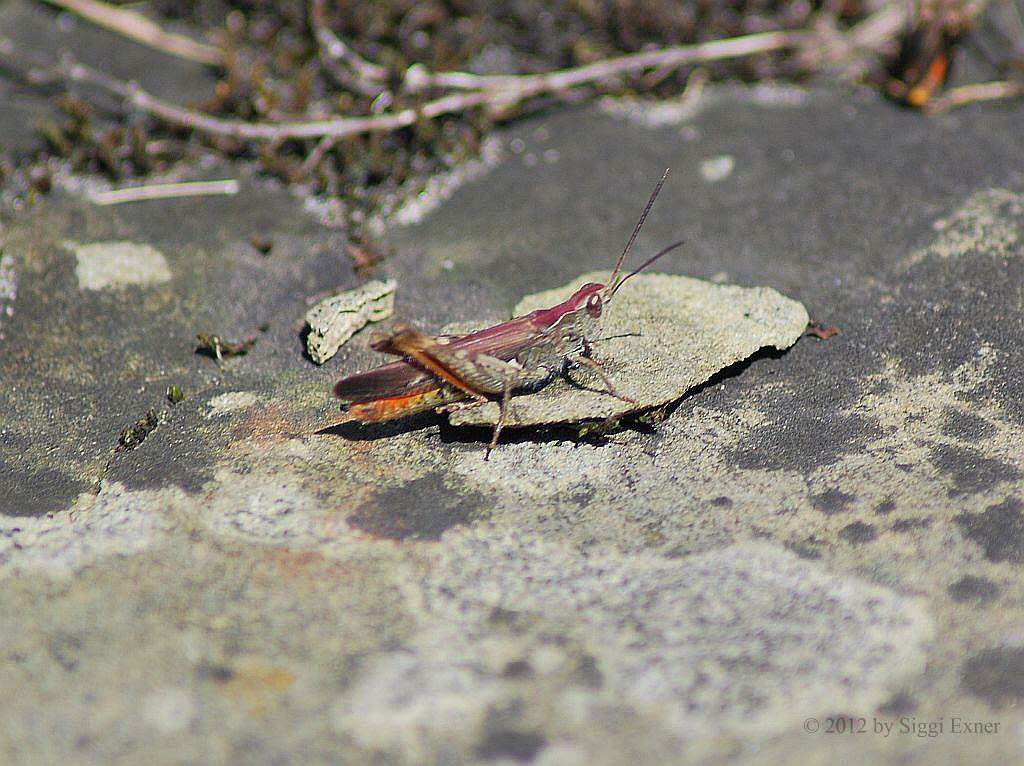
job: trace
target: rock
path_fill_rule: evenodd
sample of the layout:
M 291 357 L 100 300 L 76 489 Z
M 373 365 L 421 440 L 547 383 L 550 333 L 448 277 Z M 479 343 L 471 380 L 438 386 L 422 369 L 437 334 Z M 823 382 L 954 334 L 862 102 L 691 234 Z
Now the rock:
M 321 301 L 308 311 L 305 318 L 310 328 L 307 338 L 307 351 L 315 363 L 322 364 L 335 355 L 342 345 L 367 324 L 388 318 L 393 313 L 395 280 L 380 281 L 372 280 L 355 289 L 332 296 Z
M 808 325 L 808 314 L 801 304 L 767 287 L 746 288 L 663 274 L 641 274 L 627 282 L 606 309 L 599 338 L 593 339 L 594 354 L 621 393 L 637 401 L 631 403 L 608 394 L 599 376 L 585 368 L 570 371 L 570 378 L 584 382 L 584 388 L 560 378 L 535 394 L 515 396 L 510 403 L 510 426 L 527 426 L 611 418 L 673 402 L 720 371 L 766 347 L 783 350 L 794 344 Z M 564 287 L 527 296 L 514 308 L 517 316 L 564 301 L 583 283 L 607 280 L 607 272 L 588 272 Z M 453 425 L 483 425 L 496 423 L 499 410 L 495 402 L 450 413 L 449 420 Z

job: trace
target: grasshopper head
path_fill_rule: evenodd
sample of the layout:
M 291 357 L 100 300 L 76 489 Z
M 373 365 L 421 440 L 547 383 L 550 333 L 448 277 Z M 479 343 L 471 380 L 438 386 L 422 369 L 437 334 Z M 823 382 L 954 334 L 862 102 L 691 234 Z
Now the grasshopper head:
M 559 315 L 567 313 L 578 314 L 582 311 L 586 311 L 588 315 L 598 318 L 601 314 L 601 310 L 604 306 L 606 287 L 595 282 L 589 282 L 581 288 L 573 293 L 569 299 L 557 307 Z
M 587 283 L 578 289 L 570 299 L 570 311 L 577 312 L 582 309 L 586 311 L 588 315 L 594 318 L 600 318 L 605 300 L 606 285 L 598 283 Z

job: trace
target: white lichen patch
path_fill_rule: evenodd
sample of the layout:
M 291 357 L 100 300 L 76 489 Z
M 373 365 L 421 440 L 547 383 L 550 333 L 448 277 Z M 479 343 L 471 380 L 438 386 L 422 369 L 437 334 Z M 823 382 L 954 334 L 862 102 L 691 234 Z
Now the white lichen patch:
M 144 721 L 163 735 L 169 735 L 179 733 L 193 723 L 198 717 L 198 706 L 194 695 L 184 689 L 173 687 L 166 687 L 146 695 L 142 700 L 142 716 Z
M 843 413 L 875 417 L 885 434 L 867 446 L 863 454 L 845 459 L 852 465 L 857 461 L 876 472 L 875 478 L 849 482 L 856 485 L 863 502 L 881 501 L 887 494 L 912 499 L 917 512 L 945 515 L 963 509 L 962 503 L 950 504 L 950 493 L 956 494 L 956 487 L 932 465 L 931 456 L 942 449 L 968 449 L 980 459 L 999 462 L 1024 474 L 1024 452 L 1021 448 L 1020 429 L 992 402 L 969 405 L 971 391 L 991 378 L 999 364 L 998 351 L 983 343 L 973 358 L 953 369 L 910 378 L 901 377 L 896 363 L 891 361 L 873 379 L 882 391 L 867 393 L 851 408 Z M 954 434 L 945 432 L 948 419 L 955 415 L 969 416 L 985 423 L 990 431 L 986 437 L 968 444 Z M 972 504 L 981 505 L 1003 499 L 1007 486 L 990 480 L 985 487 L 974 487 Z M 884 470 L 889 474 L 883 482 L 878 479 L 877 472 Z M 914 466 L 908 474 L 895 463 Z M 897 460 L 885 459 L 897 455 Z M 1011 481 L 1009 487 L 1019 483 Z
M 402 190 L 395 197 L 404 200 L 393 212 L 388 211 L 385 204 L 384 217 L 392 224 L 407 226 L 418 223 L 447 200 L 460 188 L 469 182 L 480 178 L 500 163 L 504 155 L 502 139 L 492 137 L 484 140 L 481 145 L 479 158 L 466 161 L 450 171 L 437 174 L 429 179 L 422 190 L 412 198 L 404 199 Z
M 520 443 L 502 444 L 489 457 L 489 461 L 508 470 L 481 471 L 473 459 L 455 459 L 450 462 L 449 470 L 456 474 L 465 486 L 488 490 L 498 490 L 502 495 L 512 497 L 511 506 L 518 507 L 522 504 L 545 504 L 560 493 L 585 492 L 586 488 L 615 486 L 621 483 L 623 470 L 615 444 L 598 456 L 592 450 L 567 443 L 525 441 Z M 528 473 L 519 472 L 519 466 L 529 466 Z
M 14 314 L 14 305 L 17 295 L 17 275 L 13 255 L 6 253 L 0 247 L 0 340 L 4 340 L 4 332 L 3 328 L 6 320 Z
M 320 538 L 317 521 L 319 504 L 296 477 L 287 475 L 272 477 L 237 474 L 226 469 L 216 473 L 221 489 L 213 494 L 201 517 L 202 523 L 216 533 L 256 542 L 274 542 L 278 543 L 299 542 L 308 543 Z
M 41 573 L 54 578 L 69 577 L 82 568 L 108 556 L 137 554 L 153 546 L 171 526 L 172 508 L 188 499 L 185 493 L 175 488 L 158 490 L 128 491 L 118 483 L 104 484 L 99 495 L 83 494 L 75 509 L 38 517 L 0 517 L 0 577 L 15 574 Z
M 1009 255 L 1021 240 L 1024 216 L 1024 195 L 1004 189 L 994 188 L 980 191 L 973 194 L 947 218 L 936 221 L 932 226 L 938 233 L 936 238 L 929 246 L 913 253 L 905 259 L 903 265 L 908 268 L 929 256 L 944 258 L 965 256 L 982 252 Z
M 324 468 L 319 465 L 316 445 L 301 439 L 291 439 L 264 445 L 242 445 L 218 466 L 196 521 L 216 534 L 257 542 L 307 546 L 326 542 L 340 535 L 347 535 L 347 528 L 334 503 L 325 502 L 317 480 L 323 481 Z M 331 487 L 343 492 L 344 482 L 332 477 Z M 350 494 L 344 499 L 353 503 L 359 497 Z
M 307 351 L 314 362 L 321 365 L 335 355 L 342 345 L 367 324 L 389 318 L 393 312 L 396 280 L 372 280 L 355 289 L 329 297 L 321 301 L 308 311 L 305 318 L 309 328 L 307 339 Z
M 147 244 L 125 241 L 83 243 L 67 240 L 63 244 L 76 255 L 76 274 L 80 289 L 98 290 L 131 285 L 149 285 L 171 281 L 172 275 L 165 257 L 161 252 Z
M 207 402 L 208 410 L 205 417 L 211 418 L 227 414 L 231 412 L 251 407 L 256 404 L 259 398 L 254 392 L 229 392 L 212 398 Z
M 667 101 L 636 98 L 632 96 L 605 96 L 598 100 L 598 108 L 604 113 L 650 129 L 656 129 L 683 124 L 693 120 L 710 107 L 727 102 L 747 101 L 764 108 L 794 108 L 804 106 L 808 99 L 808 92 L 803 88 L 773 83 L 762 83 L 752 86 L 725 84 L 704 84 L 698 81 L 697 87 L 689 86 L 681 97 Z
M 655 101 L 628 96 L 605 96 L 598 100 L 598 108 L 607 115 L 626 120 L 650 129 L 679 125 L 697 116 L 703 107 L 703 98 L 684 97 L 666 101 Z
M 626 283 L 603 314 L 599 338 L 592 338 L 595 358 L 600 361 L 620 392 L 636 402 L 626 401 L 608 394 L 598 376 L 582 371 L 571 373 L 588 386 L 582 389 L 559 378 L 537 393 L 512 397 L 509 424 L 532 425 L 602 419 L 673 402 L 729 365 L 744 359 L 766 346 L 782 350 L 794 344 L 806 328 L 809 318 L 803 305 L 767 287 L 748 288 L 715 284 L 686 277 L 644 273 Z M 581 284 L 606 280 L 608 272 L 592 272 L 561 288 L 527 296 L 515 307 L 515 316 L 557 304 L 570 296 Z M 498 405 L 493 402 L 483 406 L 451 412 L 448 419 L 455 425 L 491 425 L 498 419 Z
M 723 180 L 729 176 L 733 172 L 735 165 L 735 158 L 731 155 L 719 155 L 702 161 L 700 165 L 700 174 L 705 181 L 712 183 Z
M 483 678 L 472 662 L 461 664 L 442 657 L 432 658 L 407 652 L 386 654 L 375 660 L 355 688 L 338 701 L 332 712 L 332 723 L 337 732 L 351 737 L 366 750 L 404 753 L 413 762 L 428 762 L 433 748 L 457 743 L 468 750 L 489 706 L 499 697 L 497 677 Z M 454 641 L 461 650 L 467 647 L 456 631 L 450 629 L 426 638 L 429 645 L 436 646 Z
M 347 517 L 366 503 L 374 500 L 380 487 L 366 482 L 366 470 L 372 470 L 363 456 L 332 435 L 311 435 L 281 440 L 244 440 L 236 442 L 214 469 L 214 479 L 206 485 L 194 522 L 217 535 L 258 543 L 286 545 L 292 548 L 318 549 L 323 553 L 350 552 L 364 543 L 371 546 L 375 543 L 358 529 L 350 526 Z M 376 467 L 389 482 L 412 481 L 431 469 L 415 460 L 423 453 L 415 434 L 406 434 L 381 443 L 385 451 Z
M 682 559 L 578 550 L 537 536 L 483 525 L 446 534 L 438 563 L 426 581 L 425 628 L 397 650 L 367 666 L 335 709 L 335 728 L 370 749 L 382 749 L 412 760 L 429 759 L 470 735 L 475 726 L 456 726 L 459 715 L 472 724 L 490 711 L 512 705 L 522 692 L 509 667 L 529 675 L 532 702 L 520 727 L 562 732 L 581 747 L 600 747 L 598 732 L 639 716 L 655 730 L 767 736 L 799 725 L 807 716 L 842 711 L 869 713 L 883 701 L 893 680 L 921 672 L 933 626 L 920 601 L 853 578 L 839 577 L 768 544 L 748 543 Z
M 809 95 L 807 89 L 783 83 L 761 82 L 750 86 L 729 86 L 734 94 L 738 94 L 741 98 L 746 97 L 755 104 L 766 107 L 789 108 L 796 108 L 804 106 L 809 101 Z
M 865 382 L 866 391 L 836 418 L 854 418 L 877 425 L 877 434 L 856 450 L 808 471 L 760 469 L 723 470 L 734 462 L 735 451 L 762 422 L 754 410 L 744 407 L 722 412 L 715 408 L 696 407 L 685 417 L 674 417 L 660 426 L 662 437 L 652 461 L 636 449 L 616 458 L 620 472 L 633 486 L 652 487 L 643 494 L 639 521 L 655 520 L 658 537 L 669 548 L 699 549 L 716 540 L 751 534 L 750 530 L 814 550 L 839 540 L 838 560 L 851 567 L 881 573 L 892 580 L 928 592 L 943 588 L 963 561 L 979 567 L 978 546 L 961 535 L 953 518 L 965 513 L 979 513 L 1006 500 L 1019 482 L 1012 472 L 1024 473 L 1019 426 L 992 401 L 981 403 L 974 392 L 1005 363 L 993 348 L 981 345 L 976 357 L 953 369 L 908 377 L 894 361 Z M 985 426 L 985 437 L 966 442 L 948 429 L 950 421 L 965 416 Z M 842 531 L 856 524 L 875 541 L 861 544 L 844 542 Z M 524 497 L 523 481 L 511 480 L 505 506 L 511 508 Z M 936 455 L 961 455 L 963 470 L 936 465 Z M 1005 477 L 973 478 L 988 467 L 1000 467 Z M 550 498 L 531 495 L 531 501 L 542 507 Z M 935 560 L 947 561 L 948 567 L 934 567 Z M 716 498 L 727 498 L 727 505 L 715 505 Z M 837 505 L 821 505 L 830 496 Z M 613 494 L 614 485 L 602 490 Z

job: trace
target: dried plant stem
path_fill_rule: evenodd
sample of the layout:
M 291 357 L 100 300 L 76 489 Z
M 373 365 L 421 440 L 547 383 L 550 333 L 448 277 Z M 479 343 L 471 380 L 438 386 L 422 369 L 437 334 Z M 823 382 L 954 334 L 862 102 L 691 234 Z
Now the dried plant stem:
M 328 152 L 333 149 L 338 139 L 332 136 L 327 136 L 320 139 L 316 145 L 309 153 L 303 161 L 298 172 L 298 177 L 307 177 L 313 172 Z
M 177 127 L 187 128 L 211 135 L 247 140 L 276 142 L 294 139 L 341 138 L 374 132 L 386 132 L 410 126 L 419 121 L 483 106 L 499 110 L 543 94 L 554 94 L 652 68 L 666 68 L 735 58 L 793 48 L 805 44 L 810 37 L 808 32 L 771 32 L 683 46 L 677 46 L 611 58 L 583 66 L 539 74 L 484 77 L 450 72 L 473 80 L 476 89 L 437 98 L 418 107 L 377 115 L 285 122 L 250 122 L 221 118 L 160 99 L 133 83 L 123 81 L 66 57 L 55 73 L 57 77 L 97 87 L 123 99 L 132 107 Z M 37 80 L 53 79 L 53 75 L 36 74 Z
M 991 81 L 989 82 L 966 85 L 951 89 L 944 95 L 931 101 L 925 105 L 925 110 L 929 113 L 941 113 L 951 109 L 978 102 L 1007 99 L 1024 96 L 1024 81 Z
M 588 65 L 538 74 L 483 76 L 460 72 L 430 73 L 421 68 L 412 67 L 406 78 L 407 87 L 414 91 L 432 87 L 443 87 L 467 90 L 485 90 L 520 95 L 524 98 L 547 92 L 552 93 L 653 68 L 676 68 L 686 65 L 737 58 L 799 47 L 809 41 L 811 34 L 805 31 L 761 33 L 689 45 L 674 46 L 601 60 Z
M 458 94 L 429 102 L 418 109 L 407 109 L 394 113 L 363 117 L 343 117 L 320 120 L 285 122 L 251 122 L 220 118 L 198 110 L 191 109 L 157 98 L 134 83 L 125 82 L 87 66 L 76 62 L 64 62 L 58 73 L 71 81 L 96 86 L 124 99 L 131 107 L 152 115 L 171 125 L 194 130 L 210 135 L 248 140 L 276 142 L 295 139 L 338 138 L 374 132 L 387 132 L 411 125 L 421 119 L 429 119 L 445 114 L 459 112 L 486 103 L 493 95 L 485 92 Z
M 910 2 L 883 3 L 881 8 L 846 31 L 839 29 L 834 11 L 827 8 L 817 15 L 814 25 L 814 38 L 798 53 L 798 61 L 803 69 L 814 72 L 830 72 L 847 80 L 859 80 L 869 71 L 879 58 L 894 55 L 898 38 L 911 19 L 912 10 Z
M 95 193 L 91 200 L 98 205 L 107 205 L 161 199 L 218 195 L 233 195 L 238 193 L 239 185 L 235 179 L 155 184 L 128 187 Z
M 375 96 L 386 90 L 390 70 L 365 60 L 335 34 L 327 22 L 325 0 L 310 0 L 309 13 L 310 26 L 317 41 L 321 60 L 339 83 L 364 95 Z
M 99 0 L 42 0 L 48 3 L 78 15 L 97 25 L 108 29 L 147 46 L 174 56 L 207 65 L 216 66 L 224 63 L 221 51 L 217 48 L 165 30 L 149 19 L 135 12 L 112 6 Z

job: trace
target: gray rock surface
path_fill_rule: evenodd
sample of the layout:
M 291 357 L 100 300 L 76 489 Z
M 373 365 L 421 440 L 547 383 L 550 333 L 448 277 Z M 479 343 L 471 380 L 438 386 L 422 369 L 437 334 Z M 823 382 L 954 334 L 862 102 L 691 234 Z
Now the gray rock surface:
M 856 91 L 718 88 L 689 121 L 674 123 L 632 105 L 551 112 L 502 133 L 502 158 L 418 222 L 389 230 L 390 257 L 375 276 L 400 279 L 395 315 L 425 328 L 508 318 L 521 298 L 610 265 L 661 168 L 674 170 L 638 244 L 642 253 L 686 237 L 686 255 L 663 260 L 658 269 L 718 283 L 771 286 L 843 332 L 733 366 L 683 397 L 665 421 L 587 440 L 562 432 L 520 429 L 484 464 L 485 428 L 454 427 L 431 415 L 379 426 L 334 426 L 333 380 L 379 362 L 362 332 L 321 368 L 302 355 L 306 299 L 357 285 L 342 232 L 322 226 L 300 200 L 244 173 L 239 196 L 94 207 L 75 178 L 26 210 L 3 212 L 0 297 L 0 750 L 4 763 L 356 762 L 719 763 L 1013 763 L 1023 759 L 1024 491 L 1022 484 L 1024 239 L 1021 105 L 989 106 L 927 120 Z M 81 246 L 113 241 L 162 258 L 159 280 L 103 262 L 103 284 L 79 276 Z M 194 352 L 196 332 L 236 340 L 258 335 L 250 353 L 220 363 Z M 9 121 L 48 107 L 19 91 L 19 109 L 0 111 L 0 135 Z M 836 715 L 864 721 L 864 734 L 826 733 Z M 254 233 L 273 238 L 267 256 L 247 244 Z M 989 724 L 987 732 L 965 734 L 954 718 Z M 2 32 L 20 29 L 7 9 L 0 14 Z M 164 392 L 178 384 L 186 399 L 172 406 Z

